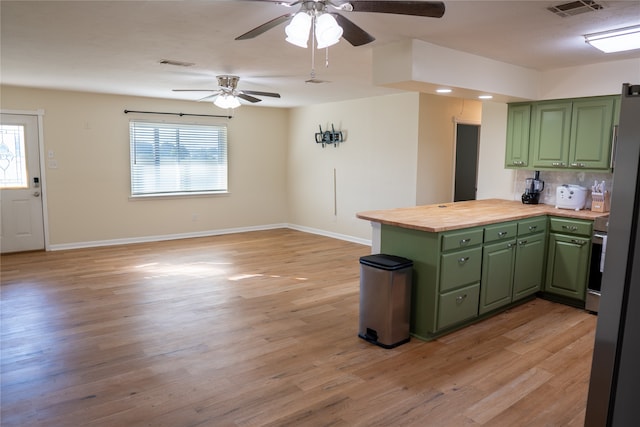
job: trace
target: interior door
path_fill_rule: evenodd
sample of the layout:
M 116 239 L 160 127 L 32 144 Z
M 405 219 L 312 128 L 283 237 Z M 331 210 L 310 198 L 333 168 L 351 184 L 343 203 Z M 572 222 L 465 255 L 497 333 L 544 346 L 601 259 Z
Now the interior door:
M 480 126 L 458 123 L 456 129 L 455 178 L 454 183 L 454 201 L 476 200 L 477 187 L 478 154 L 479 144 L 479 134 Z
M 34 115 L 10 114 L 2 114 L 0 121 L 0 215 L 0 249 L 2 253 L 36 250 L 45 249 L 43 208 L 40 176 L 39 142 L 38 117 Z

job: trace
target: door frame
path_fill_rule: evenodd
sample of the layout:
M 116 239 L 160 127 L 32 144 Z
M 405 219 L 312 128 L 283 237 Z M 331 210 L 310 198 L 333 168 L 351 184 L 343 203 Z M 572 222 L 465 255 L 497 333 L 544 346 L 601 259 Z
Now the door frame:
M 481 139 L 481 121 L 467 120 L 463 119 L 459 119 L 454 116 L 453 119 L 453 132 L 452 155 L 453 165 L 451 173 L 451 201 L 453 201 L 455 197 L 455 190 L 456 168 L 457 141 L 458 133 L 457 128 L 458 124 L 463 125 L 478 126 L 478 153 L 476 176 L 476 186 L 477 184 L 477 177 L 479 170 L 480 143 Z
M 20 110 L 0 109 L 0 114 L 7 114 L 33 116 L 37 116 L 38 132 L 38 145 L 40 174 L 40 189 L 43 214 L 44 244 L 45 252 L 50 250 L 47 198 L 48 196 L 47 187 L 47 181 L 46 177 L 44 144 L 43 117 L 45 113 L 44 109 L 32 110 Z

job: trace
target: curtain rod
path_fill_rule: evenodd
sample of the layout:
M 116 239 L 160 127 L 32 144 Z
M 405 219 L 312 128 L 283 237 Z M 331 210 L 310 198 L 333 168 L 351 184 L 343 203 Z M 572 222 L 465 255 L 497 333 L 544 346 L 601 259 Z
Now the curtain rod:
M 214 117 L 232 119 L 232 116 L 219 115 L 199 114 L 181 113 L 161 112 L 145 111 L 129 110 L 125 109 L 124 112 L 126 114 L 131 113 L 154 114 L 168 115 L 187 116 L 210 117 Z

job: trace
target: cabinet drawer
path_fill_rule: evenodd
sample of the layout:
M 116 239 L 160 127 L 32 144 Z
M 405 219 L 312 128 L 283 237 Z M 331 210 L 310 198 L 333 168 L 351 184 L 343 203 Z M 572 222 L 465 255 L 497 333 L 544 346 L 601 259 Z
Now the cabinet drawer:
M 515 237 L 517 233 L 517 224 L 512 222 L 507 223 L 501 223 L 485 227 L 484 230 L 484 241 L 485 243 L 508 239 Z
M 517 235 L 521 236 L 529 234 L 537 233 L 546 231 L 547 225 L 547 217 L 542 217 L 540 218 L 534 218 L 526 220 L 519 221 L 517 227 Z
M 482 253 L 482 247 L 478 246 L 479 247 L 457 251 L 441 255 L 441 266 L 440 287 L 439 291 L 442 292 L 448 291 L 473 282 L 479 281 L 481 277 Z
M 442 329 L 455 324 L 478 316 L 478 309 L 480 286 L 479 282 L 472 285 L 461 289 L 440 295 L 439 299 L 438 320 L 438 329 Z
M 586 221 L 570 219 L 558 218 L 550 218 L 550 231 L 553 232 L 567 234 L 571 234 L 587 236 L 591 236 L 592 232 L 593 221 Z
M 447 233 L 442 236 L 442 251 L 446 251 L 450 250 L 463 248 L 477 245 L 482 243 L 483 237 L 483 229 L 467 229 L 448 233 Z

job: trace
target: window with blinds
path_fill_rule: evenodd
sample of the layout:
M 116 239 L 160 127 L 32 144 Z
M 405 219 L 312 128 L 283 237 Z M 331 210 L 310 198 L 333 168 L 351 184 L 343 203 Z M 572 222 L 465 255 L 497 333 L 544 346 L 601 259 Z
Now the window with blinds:
M 130 121 L 131 196 L 154 196 L 218 193 L 227 192 L 227 126 L 211 125 L 201 125 Z

